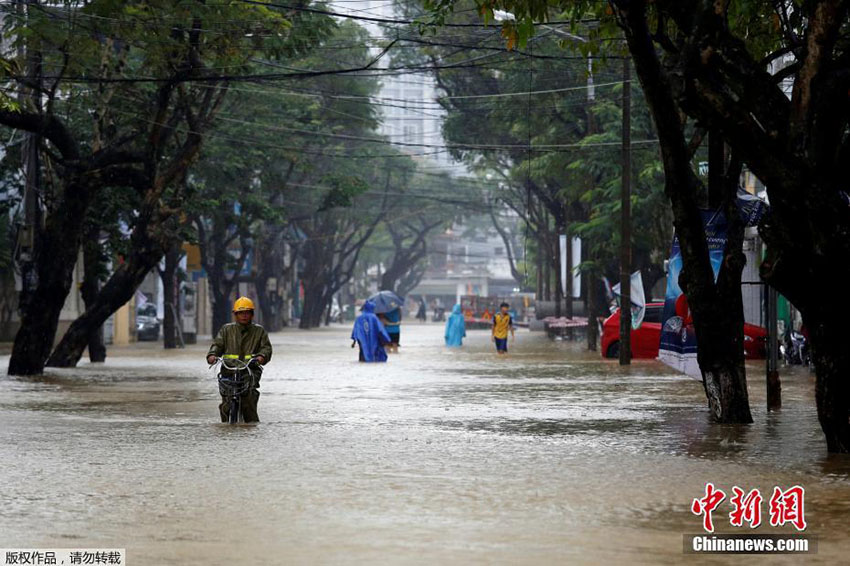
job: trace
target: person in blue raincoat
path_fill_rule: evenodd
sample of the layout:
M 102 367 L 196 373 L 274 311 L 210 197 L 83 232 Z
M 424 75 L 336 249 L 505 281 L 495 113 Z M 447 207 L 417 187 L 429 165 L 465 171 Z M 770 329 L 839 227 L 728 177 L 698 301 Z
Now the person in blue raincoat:
M 374 314 L 375 306 L 374 301 L 366 301 L 362 309 L 362 313 L 355 320 L 351 336 L 353 349 L 356 343 L 360 348 L 359 361 L 364 362 L 387 362 L 387 355 L 383 345 L 390 343 L 390 337 L 378 317 Z
M 456 347 L 462 346 L 462 339 L 466 336 L 465 329 L 465 321 L 460 304 L 455 304 L 451 314 L 446 322 L 445 335 L 445 342 L 447 346 Z

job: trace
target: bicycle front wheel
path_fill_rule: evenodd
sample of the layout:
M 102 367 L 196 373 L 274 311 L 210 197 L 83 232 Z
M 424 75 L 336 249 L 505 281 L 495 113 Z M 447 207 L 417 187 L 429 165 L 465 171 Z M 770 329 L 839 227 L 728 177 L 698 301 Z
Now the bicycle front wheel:
M 232 397 L 230 403 L 229 420 L 229 424 L 237 424 L 239 421 L 239 414 L 241 409 L 239 397 Z

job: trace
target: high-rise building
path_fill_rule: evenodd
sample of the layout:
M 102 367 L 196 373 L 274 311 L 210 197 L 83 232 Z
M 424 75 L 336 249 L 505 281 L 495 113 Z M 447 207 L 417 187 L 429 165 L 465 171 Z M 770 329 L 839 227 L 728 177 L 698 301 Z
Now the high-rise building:
M 460 173 L 465 170 L 462 165 L 453 161 L 445 148 L 441 128 L 445 112 L 436 101 L 438 94 L 433 77 L 427 72 L 401 72 L 397 74 L 388 70 L 391 66 L 390 57 L 384 57 L 375 67 L 388 71 L 381 76 L 382 87 L 376 99 L 382 111 L 381 133 L 395 144 L 397 148 L 415 157 L 419 157 L 443 169 L 450 169 Z M 390 20 L 399 18 L 395 0 L 338 0 L 332 3 L 333 11 L 340 14 Z M 358 20 L 359 24 L 369 31 L 372 38 L 371 50 L 377 56 L 386 40 L 386 30 L 377 22 Z M 401 48 L 411 46 L 400 43 Z

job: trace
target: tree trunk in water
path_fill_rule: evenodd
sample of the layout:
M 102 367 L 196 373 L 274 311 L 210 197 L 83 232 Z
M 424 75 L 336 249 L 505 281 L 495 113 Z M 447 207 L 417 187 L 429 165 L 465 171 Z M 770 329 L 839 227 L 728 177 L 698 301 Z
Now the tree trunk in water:
M 178 295 L 179 286 L 177 280 L 177 272 L 181 250 L 179 245 L 174 245 L 165 255 L 165 264 L 164 269 L 160 274 L 163 284 L 164 306 L 163 331 L 163 347 L 166 349 L 174 349 L 178 347 L 177 319 Z
M 728 302 L 721 299 L 714 310 L 714 321 L 697 325 L 698 357 L 708 404 L 715 421 L 725 423 L 752 423 L 752 418 L 749 406 L 743 351 L 743 320 L 738 320 Z
M 131 299 L 147 274 L 156 267 L 163 255 L 165 247 L 151 239 L 147 232 L 154 229 L 146 224 L 140 234 L 138 225 L 134 235 L 139 234 L 132 243 L 132 252 L 113 274 L 102 288 L 92 306 L 74 321 L 49 358 L 47 364 L 53 367 L 74 367 L 81 357 L 92 331 L 100 326 L 116 311 Z
M 22 310 L 21 325 L 16 335 L 8 370 L 8 375 L 42 375 L 57 329 L 59 317 L 70 287 L 71 279 L 69 272 L 67 286 L 63 280 L 62 274 L 58 271 L 51 282 L 40 280 L 38 288 L 30 294 L 29 300 L 38 305 L 38 309 L 31 306 Z
M 727 241 L 719 274 L 715 282 L 702 215 L 695 197 L 703 186 L 692 170 L 691 155 L 684 134 L 685 126 L 666 71 L 653 44 L 646 20 L 646 6 L 641 3 L 613 3 L 613 7 L 626 38 L 661 144 L 665 178 L 665 193 L 670 200 L 683 261 L 679 282 L 688 300 L 695 327 L 698 345 L 698 362 L 703 375 L 707 398 L 715 420 L 726 423 L 751 423 L 743 358 L 743 313 L 740 283 L 745 260 L 742 251 L 743 230 L 734 198 L 741 168 L 730 168 L 727 176 L 726 219 L 729 224 Z
M 100 289 L 100 283 L 99 278 L 102 265 L 99 244 L 99 227 L 91 226 L 86 232 L 85 243 L 83 247 L 84 257 L 84 278 L 80 288 L 82 297 L 87 310 L 93 306 Z M 89 358 L 91 362 L 105 362 L 107 353 L 104 341 L 104 333 L 103 324 L 92 332 L 88 340 L 88 346 Z
M 840 453 L 850 453 L 850 383 L 847 378 L 850 373 L 850 352 L 846 340 L 846 324 L 848 313 L 839 317 L 833 310 L 822 317 L 803 316 L 810 335 L 812 354 L 816 372 L 816 399 L 819 422 L 825 435 L 829 452 Z
M 43 233 L 37 234 L 35 265 L 31 273 L 35 280 L 23 282 L 24 288 L 20 296 L 21 325 L 16 335 L 8 368 L 8 375 L 38 375 L 42 373 L 54 341 L 62 308 L 71 289 L 82 229 L 80 219 L 84 217 L 91 195 L 88 189 L 71 184 L 64 189 L 66 196 L 47 220 Z
M 309 329 L 319 327 L 322 323 L 322 318 L 328 303 L 325 298 L 322 290 L 317 291 L 309 286 L 305 282 L 304 305 L 303 303 L 302 315 L 299 324 L 299 328 L 304 329 Z

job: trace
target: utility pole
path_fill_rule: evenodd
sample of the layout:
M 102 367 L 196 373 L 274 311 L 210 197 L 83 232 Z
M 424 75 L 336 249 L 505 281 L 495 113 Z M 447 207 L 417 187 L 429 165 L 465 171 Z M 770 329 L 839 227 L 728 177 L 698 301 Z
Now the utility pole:
M 536 294 L 535 296 L 537 301 L 544 301 L 544 290 L 543 279 L 544 275 L 543 264 L 543 257 L 545 254 L 542 238 L 538 236 L 537 241 L 536 268 Z
M 766 398 L 768 411 L 773 411 L 781 408 L 781 385 L 778 370 L 778 335 L 777 290 L 765 284 L 765 305 L 766 323 L 768 334 L 767 339 L 766 390 L 767 394 Z
M 597 343 L 599 336 L 599 329 L 597 321 L 598 312 L 596 306 L 597 300 L 596 296 L 597 292 L 598 280 L 597 274 L 594 270 L 587 273 L 585 277 L 586 299 L 588 324 L 587 331 L 587 347 L 589 351 L 597 351 Z M 586 112 L 587 126 L 587 134 L 592 135 L 595 131 L 592 109 L 592 106 L 595 100 L 595 90 L 593 82 L 592 65 L 592 59 L 588 57 L 587 64 L 588 68 L 587 89 L 587 108 Z M 588 255 L 590 260 L 596 259 L 588 249 Z
M 631 269 L 631 248 L 630 243 L 631 235 L 630 200 L 631 168 L 631 137 L 630 133 L 631 119 L 630 107 L 631 99 L 630 74 L 630 61 L 629 57 L 623 57 L 622 126 L 622 175 L 621 198 L 621 228 L 620 273 L 621 308 L 620 321 L 620 340 L 619 361 L 620 365 L 629 365 L 631 358 L 630 338 L 632 321 L 631 316 L 630 283 Z
M 565 296 L 566 300 L 565 313 L 566 317 L 572 319 L 574 315 L 573 303 L 574 285 L 574 276 L 572 267 L 574 260 L 572 246 L 572 240 L 570 232 L 570 222 L 567 207 L 565 207 L 565 218 L 567 218 L 565 225 L 566 248 L 565 261 L 566 264 L 564 272 L 565 282 Z M 572 337 L 572 328 L 570 334 Z
M 21 298 L 28 301 L 29 293 L 35 289 L 38 283 L 38 274 L 36 268 L 38 244 L 38 234 L 40 229 L 41 215 L 38 197 L 40 185 L 39 135 L 35 133 L 25 133 L 21 146 L 24 181 L 23 211 L 24 221 L 19 238 L 19 257 L 23 290 Z M 33 45 L 34 39 L 28 39 L 19 46 L 18 56 L 20 60 L 25 61 L 27 75 L 31 82 L 37 86 L 40 82 L 41 70 L 41 58 L 39 49 Z M 40 94 L 37 88 L 22 86 L 19 95 L 19 102 L 22 109 L 40 110 L 41 103 Z M 38 4 L 37 0 L 17 0 L 16 5 L 17 16 L 26 22 L 29 14 L 28 4 Z
M 554 296 L 555 306 L 555 317 L 560 318 L 563 313 L 562 309 L 563 289 L 563 283 L 562 278 L 563 266 L 561 261 L 560 246 L 560 234 L 564 226 L 555 216 L 554 229 L 555 227 L 554 242 L 555 252 L 552 256 L 555 282 Z

